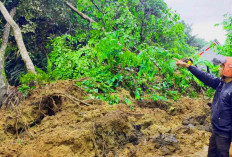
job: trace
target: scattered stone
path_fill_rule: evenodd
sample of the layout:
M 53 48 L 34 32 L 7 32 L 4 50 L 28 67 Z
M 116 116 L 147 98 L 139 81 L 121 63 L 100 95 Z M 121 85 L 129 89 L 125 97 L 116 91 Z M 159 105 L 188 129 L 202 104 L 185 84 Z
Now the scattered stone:
M 160 149 L 162 153 L 162 155 L 170 155 L 174 153 L 175 151 L 179 149 L 179 147 L 178 140 L 177 140 L 175 135 L 173 134 L 163 134 L 159 136 L 154 139 L 155 147 L 156 149 Z
M 194 125 L 190 124 L 188 124 L 189 129 L 190 128 L 194 128 Z
M 188 125 L 189 123 L 189 119 L 184 119 L 182 122 L 183 125 Z
M 187 126 L 191 128 L 197 128 L 199 130 L 204 130 L 210 132 L 211 132 L 212 128 L 210 122 L 207 121 L 207 115 L 201 115 L 199 116 L 191 116 L 187 118 L 183 119 L 182 124 L 182 125 Z
M 209 122 L 205 127 L 205 131 L 210 132 L 212 132 L 212 126 Z

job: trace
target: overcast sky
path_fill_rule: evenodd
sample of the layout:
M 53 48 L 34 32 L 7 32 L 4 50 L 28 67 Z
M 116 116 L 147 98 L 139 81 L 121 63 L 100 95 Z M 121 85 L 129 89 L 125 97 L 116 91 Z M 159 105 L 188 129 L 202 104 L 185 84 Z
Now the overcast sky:
M 172 10 L 176 10 L 177 12 L 184 21 L 189 24 L 193 24 L 192 27 L 192 31 L 194 35 L 197 34 L 199 38 L 203 38 L 207 41 L 213 40 L 216 38 L 219 42 L 223 44 L 225 40 L 225 32 L 222 28 L 221 26 L 215 27 L 214 25 L 222 22 L 224 18 L 223 15 L 227 13 L 232 13 L 232 0 L 164 0 L 167 4 L 169 8 L 172 8 Z

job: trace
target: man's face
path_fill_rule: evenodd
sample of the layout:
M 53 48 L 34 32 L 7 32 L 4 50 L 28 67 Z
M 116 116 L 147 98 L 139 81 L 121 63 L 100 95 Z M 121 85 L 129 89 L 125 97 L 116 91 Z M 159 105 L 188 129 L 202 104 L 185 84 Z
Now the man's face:
M 219 71 L 219 76 L 222 77 L 223 77 L 224 64 L 222 64 L 221 66 L 220 64 Z

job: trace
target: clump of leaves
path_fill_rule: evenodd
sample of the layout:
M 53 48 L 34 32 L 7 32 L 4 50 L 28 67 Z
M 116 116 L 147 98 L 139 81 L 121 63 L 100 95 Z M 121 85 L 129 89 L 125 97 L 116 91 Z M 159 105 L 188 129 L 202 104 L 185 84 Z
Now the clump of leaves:
M 21 92 L 24 93 L 24 96 L 27 96 L 29 91 L 36 88 L 36 85 L 43 85 L 47 84 L 51 82 L 53 82 L 59 79 L 59 77 L 56 70 L 52 68 L 52 64 L 49 58 L 47 58 L 47 70 L 46 72 L 38 68 L 36 68 L 36 70 L 37 74 L 32 73 L 28 73 L 23 75 L 22 74 L 20 78 L 20 82 L 22 85 L 17 89 Z
M 30 90 L 30 89 L 34 89 L 32 88 L 31 88 L 28 86 L 24 84 L 22 85 L 18 88 L 18 91 L 22 92 L 25 97 L 27 97 Z

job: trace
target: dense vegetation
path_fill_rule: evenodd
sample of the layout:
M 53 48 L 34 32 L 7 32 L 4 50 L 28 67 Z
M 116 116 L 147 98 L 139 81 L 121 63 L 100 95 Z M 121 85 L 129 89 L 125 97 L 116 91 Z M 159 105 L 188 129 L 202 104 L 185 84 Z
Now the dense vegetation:
M 193 96 L 197 96 L 197 92 L 206 91 L 208 96 L 212 96 L 212 90 L 208 89 L 185 69 L 176 69 L 174 58 L 185 58 L 193 57 L 196 63 L 198 58 L 193 54 L 202 47 L 206 42 L 196 37 L 191 35 L 191 27 L 181 20 L 177 13 L 168 8 L 167 4 L 162 0 L 103 0 L 99 1 L 89 0 L 80 0 L 72 1 L 76 6 L 78 10 L 95 20 L 96 22 L 90 23 L 69 9 L 62 1 L 54 0 L 47 5 L 48 1 L 34 1 L 30 0 L 22 1 L 16 1 L 12 0 L 5 3 L 8 9 L 16 6 L 19 11 L 15 19 L 20 25 L 24 34 L 24 40 L 31 55 L 33 61 L 37 67 L 38 76 L 30 73 L 25 75 L 25 70 L 23 62 L 17 54 L 17 48 L 13 38 L 10 39 L 10 47 L 8 47 L 6 55 L 6 73 L 10 83 L 18 85 L 19 78 L 21 75 L 21 87 L 18 89 L 26 94 L 28 90 L 35 88 L 33 81 L 41 85 L 61 79 L 69 79 L 78 80 L 77 85 L 85 88 L 86 92 L 91 93 L 94 98 L 106 100 L 111 104 L 118 103 L 119 100 L 115 93 L 118 87 L 127 89 L 135 99 L 141 99 L 150 98 L 154 100 L 163 99 L 171 97 L 175 100 L 181 95 L 186 94 Z M 228 32 L 228 37 L 225 45 L 219 48 L 223 52 L 230 52 L 231 48 L 231 33 Z M 231 17 L 228 15 L 228 19 L 224 22 L 224 26 L 227 31 L 231 32 Z M 132 103 L 125 97 L 125 102 L 130 105 Z M 4 19 L 1 19 L 1 27 L 5 23 Z M 217 67 L 210 65 L 214 72 Z
M 223 15 L 225 16 L 225 20 L 221 23 L 223 25 L 224 29 L 227 33 L 226 35 L 227 37 L 225 43 L 225 44 L 220 47 L 218 47 L 219 52 L 223 55 L 228 56 L 232 56 L 232 15 L 228 14 Z

